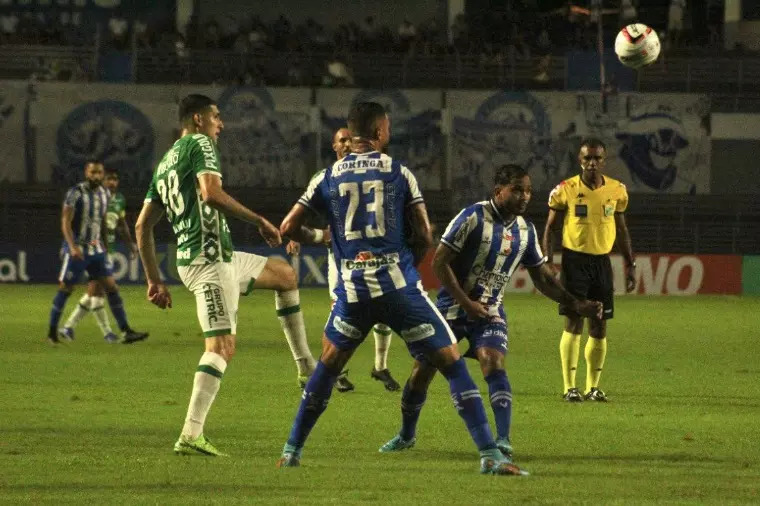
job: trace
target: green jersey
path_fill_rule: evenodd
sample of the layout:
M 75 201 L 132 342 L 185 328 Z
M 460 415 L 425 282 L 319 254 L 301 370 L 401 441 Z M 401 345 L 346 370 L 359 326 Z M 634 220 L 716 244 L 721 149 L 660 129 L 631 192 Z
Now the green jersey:
M 164 208 L 168 219 L 172 226 L 177 242 L 176 266 L 182 266 L 231 261 L 233 249 L 230 233 L 225 216 L 220 212 L 203 203 L 199 187 L 196 179 L 203 174 L 212 173 L 221 177 L 219 158 L 214 142 L 205 134 L 188 134 L 176 141 L 173 146 L 163 157 L 155 171 L 145 201 L 158 201 Z
M 126 202 L 125 197 L 120 193 L 115 193 L 110 199 L 108 204 L 105 218 L 106 226 L 106 237 L 108 253 L 112 253 L 115 251 L 116 237 L 116 232 L 117 226 L 120 220 L 125 218 Z

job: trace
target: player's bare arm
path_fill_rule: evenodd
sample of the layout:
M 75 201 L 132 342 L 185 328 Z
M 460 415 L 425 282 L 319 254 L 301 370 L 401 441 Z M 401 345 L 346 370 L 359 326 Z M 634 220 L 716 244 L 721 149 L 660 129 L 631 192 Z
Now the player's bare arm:
M 550 264 L 553 264 L 553 236 L 555 225 L 555 223 L 563 223 L 563 211 L 559 211 L 551 208 L 550 207 L 542 239 L 542 249 Z
M 254 224 L 269 246 L 279 246 L 282 242 L 279 231 L 276 227 L 263 217 L 252 211 L 243 205 L 223 190 L 221 179 L 217 174 L 211 173 L 203 173 L 198 178 L 202 198 L 204 203 L 228 216 L 233 216 L 241 220 Z
M 574 312 L 580 315 L 593 318 L 601 319 L 603 315 L 603 306 L 601 302 L 585 300 L 580 300 L 567 291 L 560 281 L 556 279 L 551 269 L 546 262 L 539 266 L 531 267 L 527 267 L 528 271 L 535 286 L 541 293 L 554 301 L 572 308 Z
M 126 222 L 126 219 L 122 217 L 118 220 L 117 229 L 123 241 L 129 246 L 131 258 L 132 257 L 136 256 L 138 252 L 135 242 L 132 238 L 129 228 Z
M 433 245 L 432 230 L 425 204 L 419 203 L 408 208 L 411 215 L 412 235 L 410 239 L 410 245 L 414 258 L 415 265 L 419 265 L 427 252 Z
M 154 228 L 161 218 L 164 212 L 160 204 L 151 201 L 144 204 L 135 226 L 135 233 L 139 251 L 148 284 L 147 296 L 150 302 L 163 309 L 172 307 L 171 294 L 161 279 L 155 247 Z
M 64 205 L 62 211 L 61 228 L 64 238 L 68 245 L 71 257 L 77 259 L 83 259 L 84 257 L 82 250 L 76 243 L 74 239 L 74 235 L 72 227 L 72 223 L 74 214 L 74 208 L 70 206 Z
M 444 288 L 449 292 L 471 319 L 476 320 L 488 317 L 488 312 L 485 306 L 479 302 L 471 300 L 462 288 L 450 264 L 457 258 L 457 253 L 452 249 L 443 243 L 440 243 L 435 252 L 432 265 L 434 272 Z
M 331 238 L 329 229 L 319 229 L 311 228 L 305 225 L 307 220 L 309 211 L 307 207 L 300 203 L 296 203 L 284 219 L 280 226 L 280 231 L 281 235 L 301 244 L 320 245 L 329 245 Z
M 634 255 L 632 249 L 631 239 L 624 213 L 615 213 L 616 237 L 616 241 L 618 249 L 623 256 L 625 265 L 626 285 L 626 291 L 629 293 L 635 289 L 636 285 L 635 267 L 636 267 Z

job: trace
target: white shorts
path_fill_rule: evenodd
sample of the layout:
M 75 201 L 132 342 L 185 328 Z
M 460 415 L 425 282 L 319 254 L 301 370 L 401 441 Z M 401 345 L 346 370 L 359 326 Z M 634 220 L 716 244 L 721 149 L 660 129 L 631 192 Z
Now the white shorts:
M 236 334 L 236 327 L 239 295 L 247 295 L 252 291 L 255 280 L 262 272 L 268 259 L 267 257 L 235 251 L 230 262 L 220 262 L 203 265 L 177 266 L 178 273 L 184 285 L 195 295 L 198 318 L 205 338 L 231 334 Z
M 338 269 L 336 264 L 334 255 L 331 249 L 328 249 L 328 283 L 331 300 L 333 301 L 333 303 L 337 300 L 337 296 L 335 292 L 338 282 Z

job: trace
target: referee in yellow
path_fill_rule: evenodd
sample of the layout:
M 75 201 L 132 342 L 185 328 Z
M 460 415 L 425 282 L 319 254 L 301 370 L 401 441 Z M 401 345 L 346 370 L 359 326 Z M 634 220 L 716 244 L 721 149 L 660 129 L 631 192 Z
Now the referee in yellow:
M 563 213 L 561 276 L 562 282 L 569 292 L 579 298 L 601 301 L 604 307 L 602 319 L 589 318 L 589 336 L 585 348 L 587 371 L 585 396 L 580 394 L 575 383 L 584 318 L 560 304 L 559 313 L 565 316 L 565 325 L 560 344 L 560 353 L 564 386 L 564 399 L 569 402 L 580 402 L 584 400 L 607 402 L 606 394 L 598 387 L 607 351 L 607 319 L 613 318 L 613 278 L 609 254 L 617 238 L 618 248 L 623 256 L 625 265 L 626 291 L 631 293 L 635 288 L 635 262 L 624 214 L 628 204 L 628 193 L 622 183 L 603 174 L 606 158 L 606 147 L 600 139 L 589 138 L 582 141 L 578 157 L 582 173 L 563 181 L 552 190 L 549 199 L 549 212 L 543 236 L 543 249 L 550 262 L 553 257 L 552 227 Z

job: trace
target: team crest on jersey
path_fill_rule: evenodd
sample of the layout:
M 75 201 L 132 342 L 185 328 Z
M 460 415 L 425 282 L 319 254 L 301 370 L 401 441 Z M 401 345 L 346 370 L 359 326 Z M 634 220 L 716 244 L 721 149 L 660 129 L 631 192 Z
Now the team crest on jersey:
M 609 203 L 609 202 L 604 205 L 604 216 L 607 217 L 614 215 L 615 209 L 615 204 L 613 203 Z

